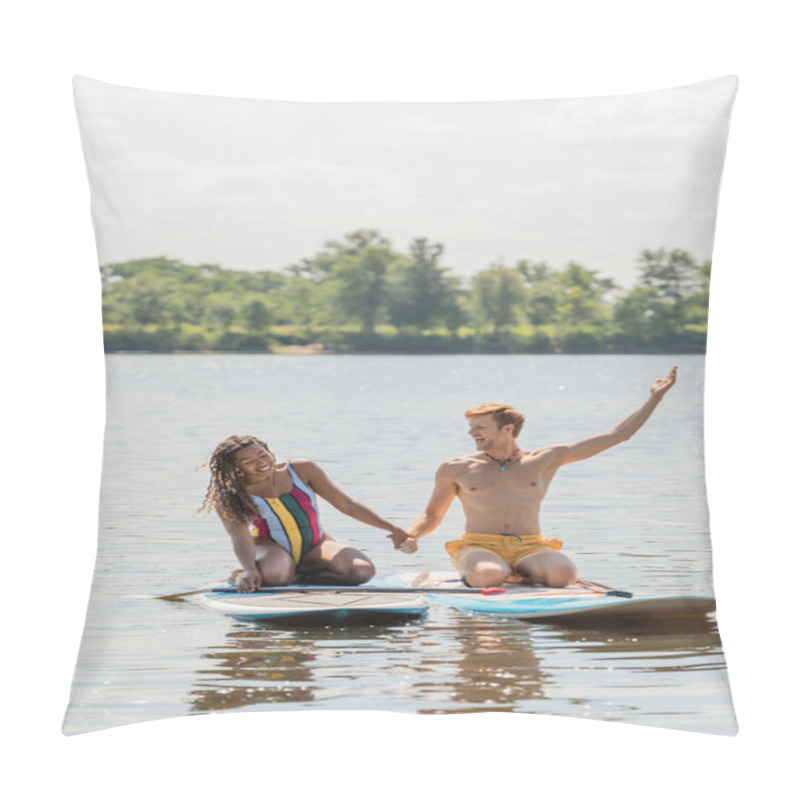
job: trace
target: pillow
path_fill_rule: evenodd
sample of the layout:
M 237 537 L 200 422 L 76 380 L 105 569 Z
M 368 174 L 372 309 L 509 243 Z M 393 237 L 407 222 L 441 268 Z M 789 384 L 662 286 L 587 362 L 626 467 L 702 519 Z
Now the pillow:
M 73 735 L 127 723 L 215 711 L 365 709 L 433 714 L 494 711 L 565 715 L 730 735 L 737 732 L 723 652 L 715 622 L 702 441 L 704 359 L 715 214 L 736 78 L 728 77 L 646 94 L 559 100 L 459 103 L 297 103 L 158 93 L 75 78 L 75 100 L 90 186 L 102 287 L 108 399 L 97 565 L 64 731 Z M 263 589 L 292 582 L 291 591 Z

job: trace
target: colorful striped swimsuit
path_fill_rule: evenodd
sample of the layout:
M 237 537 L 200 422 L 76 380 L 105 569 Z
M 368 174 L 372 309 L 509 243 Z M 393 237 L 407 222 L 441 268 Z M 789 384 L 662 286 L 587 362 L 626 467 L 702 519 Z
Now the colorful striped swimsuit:
M 297 564 L 309 551 L 320 543 L 324 534 L 319 524 L 319 514 L 315 493 L 305 485 L 289 462 L 288 466 L 292 479 L 293 487 L 291 492 L 277 497 L 266 498 L 256 495 L 250 495 L 257 508 L 260 515 L 253 520 L 255 526 L 252 531 L 253 538 L 266 539 L 274 542 L 286 550 Z

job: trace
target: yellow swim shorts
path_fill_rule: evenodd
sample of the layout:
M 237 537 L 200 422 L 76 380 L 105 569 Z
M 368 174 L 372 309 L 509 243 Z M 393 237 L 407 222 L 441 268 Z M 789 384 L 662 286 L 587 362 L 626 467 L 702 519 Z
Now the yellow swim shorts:
M 549 550 L 560 550 L 563 546 L 561 541 L 557 539 L 546 539 L 540 535 L 490 534 L 464 533 L 460 539 L 445 542 L 445 547 L 454 563 L 468 552 L 478 550 L 485 550 L 497 555 L 513 568 L 524 558 Z

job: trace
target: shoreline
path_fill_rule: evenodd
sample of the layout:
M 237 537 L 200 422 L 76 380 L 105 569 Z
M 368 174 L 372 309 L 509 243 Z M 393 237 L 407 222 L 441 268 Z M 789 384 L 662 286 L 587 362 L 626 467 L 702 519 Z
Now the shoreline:
M 507 356 L 619 356 L 623 357 L 634 356 L 706 356 L 706 351 L 676 351 L 672 350 L 628 352 L 617 351 L 597 352 L 458 352 L 432 351 L 409 351 L 405 352 L 365 351 L 354 350 L 346 351 L 336 351 L 319 348 L 312 349 L 308 346 L 295 346 L 270 352 L 258 351 L 210 350 L 175 350 L 171 351 L 155 350 L 116 350 L 103 352 L 105 356 L 118 355 L 161 355 L 165 356 L 180 355 L 224 355 L 239 356 L 243 355 L 278 356 L 292 355 L 313 356 L 476 356 L 486 357 Z

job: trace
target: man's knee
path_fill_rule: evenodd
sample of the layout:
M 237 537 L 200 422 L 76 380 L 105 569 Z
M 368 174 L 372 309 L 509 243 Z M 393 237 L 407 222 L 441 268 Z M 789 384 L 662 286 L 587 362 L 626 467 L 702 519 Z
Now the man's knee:
M 498 564 L 480 564 L 466 568 L 463 573 L 464 580 L 470 586 L 476 588 L 487 588 L 501 585 L 510 575 L 511 569 Z
M 524 578 L 526 583 L 541 584 L 556 588 L 562 588 L 574 582 L 577 577 L 576 569 L 570 560 L 563 555 L 546 553 L 535 555 L 519 563 L 516 568 L 518 573 Z
M 574 582 L 577 576 L 574 568 L 571 564 L 556 567 L 552 567 L 547 570 L 545 574 L 545 582 L 547 586 L 558 588 L 564 587 Z

